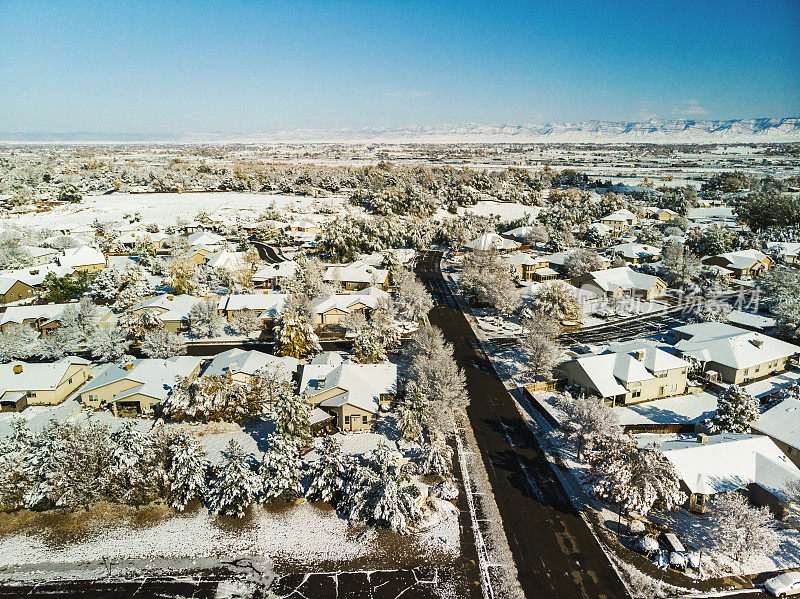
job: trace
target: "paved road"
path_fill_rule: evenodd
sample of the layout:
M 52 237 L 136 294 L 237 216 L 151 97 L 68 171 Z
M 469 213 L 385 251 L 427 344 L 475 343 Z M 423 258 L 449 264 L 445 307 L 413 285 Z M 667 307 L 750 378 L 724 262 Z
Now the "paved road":
M 252 244 L 256 249 L 261 259 L 269 263 L 278 263 L 286 260 L 280 251 L 280 250 L 261 242 L 252 242 Z
M 439 268 L 440 252 L 424 252 L 418 261 L 417 274 L 433 295 L 436 305 L 429 315 L 430 321 L 441 329 L 446 339 L 454 345 L 456 359 L 465 372 L 471 401 L 468 413 L 490 480 L 519 573 L 519 578 L 528 599 L 593 599 L 626 597 L 625 590 L 589 529 L 571 504 L 535 438 L 521 418 L 507 390 L 497 378 L 472 329 L 447 288 Z

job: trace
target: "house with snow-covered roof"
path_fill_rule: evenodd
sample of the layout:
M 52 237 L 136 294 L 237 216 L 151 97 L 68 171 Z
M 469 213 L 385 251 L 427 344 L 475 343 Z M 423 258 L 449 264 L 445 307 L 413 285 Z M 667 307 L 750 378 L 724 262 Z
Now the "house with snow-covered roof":
M 547 256 L 537 257 L 529 253 L 517 251 L 502 255 L 503 261 L 516 270 L 521 281 L 542 281 L 557 279 L 558 274 L 555 270 L 551 269 L 549 260 Z
M 14 306 L 9 306 L 0 317 L 0 329 L 4 332 L 14 325 L 26 325 L 45 335 L 60 326 L 66 310 L 70 308 L 77 310 L 78 304 L 74 302 L 72 303 Z M 117 317 L 109 307 L 96 306 L 94 319 L 97 326 L 103 328 L 112 328 L 116 326 Z
M 143 300 L 133 305 L 129 310 L 135 313 L 140 313 L 146 311 L 153 313 L 163 323 L 166 330 L 175 333 L 184 332 L 189 329 L 191 309 L 202 299 L 185 293 L 184 295 L 162 294 L 161 295 Z
M 291 278 L 294 274 L 299 265 L 293 259 L 272 264 L 267 264 L 260 267 L 253 275 L 253 282 L 256 287 L 265 288 L 269 289 L 283 285 L 286 280 Z
M 794 242 L 767 242 L 765 245 L 766 253 L 771 256 L 781 261 L 786 264 L 796 264 L 800 262 L 800 243 Z
M 339 286 L 345 290 L 360 290 L 371 286 L 378 287 L 383 290 L 387 290 L 389 286 L 389 270 L 378 268 L 373 265 L 366 262 L 358 261 L 345 266 L 332 266 L 326 269 L 323 277 L 324 281 Z
M 768 436 L 736 433 L 725 433 L 716 435 L 699 435 L 695 438 L 669 438 L 660 442 L 660 449 L 673 466 L 681 482 L 681 488 L 688 496 L 687 507 L 697 511 L 705 511 L 707 499 L 719 493 L 742 490 L 746 492 L 751 502 L 759 506 L 768 506 L 778 517 L 782 517 L 783 509 L 789 499 L 786 484 L 800 482 L 800 469 L 785 456 Z M 651 438 L 643 443 L 652 442 Z
M 601 218 L 600 222 L 609 227 L 617 234 L 618 234 L 627 230 L 632 226 L 638 224 L 638 217 L 632 211 L 625 209 L 619 209 Z
M 661 298 L 666 293 L 667 285 L 661 278 L 636 271 L 628 267 L 617 267 L 588 273 L 572 279 L 572 284 L 583 290 L 590 291 L 599 297 L 616 298 L 628 297 L 649 300 Z
M 701 259 L 704 265 L 719 266 L 732 271 L 734 277 L 739 278 L 755 277 L 762 272 L 769 270 L 772 265 L 772 260 L 769 256 L 758 250 L 752 249 L 729 252 Z
M 319 297 L 312 300 L 315 316 L 315 325 L 320 326 L 334 325 L 339 323 L 342 318 L 354 312 L 360 312 L 368 316 L 375 309 L 381 305 L 387 305 L 389 300 L 389 294 L 377 287 L 372 286 L 355 293 L 347 294 L 336 294 L 324 297 Z
M 635 264 L 642 263 L 652 262 L 660 259 L 661 255 L 661 248 L 644 244 L 632 243 L 625 243 L 612 246 L 608 248 L 607 253 L 612 256 L 617 255 L 622 257 L 626 262 Z
M 30 264 L 34 266 L 39 266 L 51 263 L 59 253 L 57 250 L 50 248 L 29 245 L 24 247 L 25 252 L 27 253 L 30 259 Z
M 465 244 L 465 247 L 473 251 L 485 252 L 494 250 L 504 252 L 518 249 L 521 245 L 519 242 L 508 239 L 495 233 L 488 232 Z
M 678 212 L 665 208 L 649 207 L 644 210 L 646 217 L 664 222 L 668 222 L 680 218 L 680 214 Z
M 397 366 L 391 363 L 373 364 L 356 364 L 334 352 L 326 352 L 314 358 L 302 368 L 300 388 L 300 393 L 306 397 L 313 407 L 321 409 L 333 415 L 336 419 L 336 426 L 343 431 L 362 431 L 369 430 L 374 426 L 381 407 L 387 408 L 397 390 Z
M 63 255 L 58 258 L 58 265 L 69 267 L 78 272 L 97 272 L 107 267 L 108 263 L 106 256 L 98 250 L 88 245 L 84 245 L 76 248 L 67 248 L 63 251 Z
M 90 377 L 90 361 L 74 356 L 68 356 L 54 362 L 44 363 L 30 363 L 15 361 L 0 365 L 0 408 L 4 411 L 20 411 L 31 405 L 53 405 L 61 403 L 82 385 Z
M 254 350 L 244 350 L 235 348 L 216 355 L 203 372 L 201 376 L 225 376 L 230 373 L 233 380 L 243 384 L 247 384 L 253 381 L 259 374 L 268 370 L 273 371 L 281 380 L 290 381 L 298 368 L 299 362 L 296 358 L 288 356 L 277 356 Z
M 744 329 L 723 323 L 703 322 L 676 327 L 672 331 L 676 352 L 684 358 L 696 360 L 705 371 L 730 384 L 739 384 L 767 377 L 786 370 L 788 359 L 800 353 L 800 347 L 790 343 L 757 332 Z
M 55 277 L 62 277 L 75 271 L 70 267 L 49 263 L 44 265 L 19 269 L 0 271 L 0 303 L 6 304 L 34 298 L 38 289 L 40 288 L 48 274 L 52 273 Z
M 186 356 L 179 356 L 167 359 L 139 359 L 120 367 L 113 363 L 80 389 L 81 404 L 96 409 L 109 405 L 115 416 L 126 416 L 151 413 L 155 405 L 166 399 L 178 378 L 186 378 L 191 382 L 199 374 L 202 362 L 201 358 Z
M 753 433 L 766 435 L 775 443 L 794 464 L 800 467 L 800 400 L 796 397 L 788 397 L 762 414 L 755 422 L 751 423 L 751 429 Z
M 264 329 L 271 330 L 290 296 L 289 294 L 277 293 L 254 293 L 250 294 L 235 294 L 221 297 L 218 303 L 218 310 L 230 321 L 244 312 L 255 313 L 262 322 Z
M 686 393 L 689 363 L 646 340 L 635 340 L 627 342 L 611 344 L 601 352 L 587 355 L 579 355 L 572 359 L 558 365 L 557 369 L 567 380 L 568 384 L 577 386 L 586 392 L 600 397 L 614 404 L 627 405 Z

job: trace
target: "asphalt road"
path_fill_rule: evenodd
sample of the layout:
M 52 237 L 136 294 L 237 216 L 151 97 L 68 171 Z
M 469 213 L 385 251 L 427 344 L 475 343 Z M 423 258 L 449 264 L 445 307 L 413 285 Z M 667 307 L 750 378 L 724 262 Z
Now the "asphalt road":
M 279 249 L 261 242 L 252 242 L 252 244 L 256 249 L 261 259 L 268 263 L 278 263 L 286 260 L 285 259 Z
M 439 268 L 441 252 L 423 252 L 415 270 L 435 299 L 436 305 L 429 314 L 430 322 L 441 329 L 445 337 L 454 347 L 456 359 L 465 372 L 471 403 L 467 411 L 486 467 L 519 575 L 519 580 L 528 599 L 585 599 L 622 598 L 626 596 L 624 588 L 587 525 L 572 506 L 537 441 L 520 416 L 507 390 L 497 378 L 472 329 L 447 288 Z

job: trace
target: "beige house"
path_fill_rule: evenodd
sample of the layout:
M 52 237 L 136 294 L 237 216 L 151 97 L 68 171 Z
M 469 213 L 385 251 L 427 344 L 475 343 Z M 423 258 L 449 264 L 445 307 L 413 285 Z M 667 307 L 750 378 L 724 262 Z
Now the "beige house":
M 130 311 L 136 313 L 148 311 L 156 315 L 163 324 L 165 329 L 174 333 L 189 331 L 190 321 L 190 313 L 193 306 L 203 300 L 197 297 L 186 294 L 182 295 L 163 294 L 158 296 L 141 301 L 131 307 Z
M 377 419 L 378 413 L 382 408 L 387 409 L 396 392 L 397 382 L 397 367 L 393 364 L 356 364 L 342 358 L 339 353 L 327 352 L 316 357 L 302 369 L 300 389 L 301 394 L 307 397 L 313 408 L 320 408 L 336 417 L 336 426 L 339 430 L 351 432 L 371 430 Z
M 685 358 L 696 360 L 711 379 L 712 377 L 731 384 L 740 384 L 786 371 L 788 359 L 800 353 L 800 347 L 759 333 L 722 323 L 705 322 L 676 327 L 672 332 L 677 353 Z
M 18 411 L 30 405 L 53 405 L 61 403 L 82 385 L 90 377 L 90 363 L 86 360 L 72 355 L 50 363 L 36 363 L 12 362 L 0 365 L 0 402 L 3 411 Z
M 701 262 L 706 265 L 722 267 L 732 271 L 735 278 L 750 277 L 758 276 L 761 272 L 769 270 L 772 265 L 772 260 L 770 257 L 758 250 L 741 250 L 704 258 Z
M 122 367 L 115 365 L 109 366 L 80 390 L 81 403 L 96 410 L 110 405 L 115 416 L 125 416 L 151 413 L 154 406 L 166 398 L 179 377 L 194 380 L 200 372 L 202 361 L 199 357 L 179 356 L 168 359 L 142 359 L 136 360 Z
M 352 313 L 359 312 L 368 316 L 375 308 L 389 300 L 389 294 L 378 287 L 368 287 L 358 292 L 349 294 L 337 294 L 325 297 L 315 298 L 312 302 L 315 314 L 315 325 L 320 326 L 336 325 L 345 317 Z
M 601 218 L 600 222 L 614 230 L 616 233 L 627 231 L 632 226 L 638 224 L 638 217 L 632 212 L 626 209 L 621 209 Z
M 534 281 L 551 280 L 537 275 L 537 271 L 548 271 L 556 274 L 551 278 L 556 278 L 557 273 L 550 268 L 550 262 L 546 256 L 540 257 L 535 257 L 529 253 L 521 252 L 515 252 L 503 255 L 502 258 L 508 265 L 516 271 L 518 276 L 521 281 Z
M 785 399 L 762 414 L 755 422 L 751 423 L 751 432 L 768 436 L 775 444 L 796 466 L 800 467 L 800 399 L 791 397 Z
M 291 381 L 298 368 L 299 362 L 295 357 L 280 357 L 254 350 L 247 351 L 236 348 L 221 353 L 215 356 L 202 373 L 202 377 L 211 376 L 225 376 L 229 374 L 233 380 L 243 385 L 247 385 L 253 382 L 263 373 L 271 371 L 285 381 Z
M 326 269 L 323 277 L 325 281 L 333 285 L 339 285 L 343 290 L 350 291 L 355 291 L 364 289 L 372 286 L 377 287 L 385 291 L 389 289 L 389 271 L 386 269 L 381 269 L 369 264 L 361 262 L 355 262 L 346 266 L 333 266 Z
M 29 326 L 42 334 L 47 335 L 60 326 L 66 310 L 70 308 L 77 310 L 78 303 L 29 305 L 23 306 L 10 306 L 0 317 L 0 329 L 4 332 L 14 325 L 22 325 Z M 117 317 L 110 308 L 97 306 L 96 310 L 97 314 L 96 323 L 98 327 L 107 329 L 114 328 L 117 323 Z
M 627 405 L 686 393 L 688 371 L 690 364 L 686 361 L 661 349 L 651 342 L 643 341 L 633 341 L 611 344 L 603 353 L 578 356 L 559 365 L 557 369 L 566 378 L 569 385 L 576 385 L 586 392 L 597 395 L 615 405 L 619 404 Z
M 642 273 L 627 267 L 617 267 L 588 273 L 573 279 L 572 284 L 582 290 L 593 293 L 596 297 L 619 298 L 635 298 L 646 300 L 658 299 L 665 295 L 668 285 L 659 277 Z
M 98 272 L 103 269 L 108 265 L 106 256 L 98 250 L 88 245 L 84 245 L 79 247 L 65 249 L 63 255 L 58 258 L 59 265 L 69 267 L 73 269 L 77 272 Z
M 290 294 L 276 293 L 254 293 L 252 294 L 237 294 L 225 296 L 219 299 L 218 309 L 229 321 L 244 312 L 256 313 L 262 322 L 263 329 L 271 334 L 276 320 L 282 311 Z
M 0 277 L 0 303 L 6 304 L 35 297 L 35 289 L 33 285 L 18 279 L 9 277 Z

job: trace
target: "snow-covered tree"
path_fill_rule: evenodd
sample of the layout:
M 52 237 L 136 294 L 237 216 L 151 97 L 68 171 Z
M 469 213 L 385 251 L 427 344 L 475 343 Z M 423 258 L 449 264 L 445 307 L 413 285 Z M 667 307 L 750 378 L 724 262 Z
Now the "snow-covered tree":
M 298 358 L 315 355 L 321 352 L 319 340 L 309 320 L 308 315 L 301 310 L 297 302 L 292 302 L 284 308 L 277 321 L 275 328 L 276 354 Z
M 311 440 L 310 419 L 311 407 L 306 398 L 302 397 L 285 385 L 274 403 L 274 411 L 276 426 L 276 432 L 296 440 L 300 443 L 307 443 Z
M 25 360 L 36 352 L 35 346 L 37 338 L 37 334 L 35 330 L 29 326 L 25 325 L 10 324 L 0 334 L 0 362 L 4 363 L 15 360 Z
M 87 338 L 87 348 L 91 351 L 92 357 L 102 362 L 112 362 L 116 361 L 126 354 L 131 344 L 124 330 L 116 327 L 112 329 L 98 328 L 95 333 Z
M 203 498 L 206 490 L 206 478 L 207 462 L 204 451 L 199 444 L 193 437 L 181 432 L 170 436 L 169 441 L 169 452 L 164 475 L 164 483 L 166 494 L 166 498 L 170 506 L 182 512 L 190 501 Z
M 723 301 L 712 299 L 699 302 L 692 310 L 693 316 L 700 322 L 725 322 L 732 309 L 730 304 Z
M 779 541 L 774 525 L 774 520 L 767 506 L 757 508 L 750 505 L 745 497 L 737 492 L 729 492 L 718 495 L 708 503 L 708 512 L 714 525 L 714 540 L 716 548 L 740 562 L 753 557 L 758 557 L 773 553 L 778 549 Z
M 232 323 L 233 328 L 240 334 L 249 335 L 263 329 L 263 322 L 255 311 L 247 310 L 243 310 L 233 316 Z
M 596 251 L 588 249 L 577 249 L 570 253 L 565 260 L 564 265 L 569 277 L 576 277 L 591 272 L 599 270 L 602 266 L 599 256 Z
M 377 364 L 385 361 L 387 357 L 382 340 L 371 327 L 366 327 L 354 340 L 352 351 L 352 360 L 357 363 L 366 364 Z
M 400 419 L 399 426 L 402 438 L 407 441 L 421 444 L 423 440 L 424 424 L 428 417 L 426 413 L 429 407 L 428 401 L 424 394 L 414 380 L 407 383 L 405 400 L 400 410 Z
M 702 266 L 699 260 L 692 252 L 689 248 L 682 244 L 674 243 L 667 243 L 663 248 L 662 253 L 661 270 L 660 275 L 670 286 L 682 288 L 696 281 L 700 274 Z
M 208 298 L 197 303 L 190 309 L 190 330 L 193 336 L 204 338 L 219 337 L 223 332 L 225 325 L 225 320 L 218 311 L 218 301 L 212 298 Z
M 141 346 L 141 350 L 143 354 L 150 358 L 167 359 L 175 356 L 184 355 L 186 352 L 186 339 L 182 336 L 162 328 L 145 333 Z
M 262 480 L 258 473 L 251 467 L 250 461 L 240 445 L 232 438 L 223 454 L 224 461 L 219 468 L 219 474 L 209 482 L 208 499 L 209 509 L 212 514 L 221 514 L 242 517 L 247 509 L 256 501 L 262 489 Z
M 367 521 L 375 525 L 406 534 L 411 531 L 411 526 L 421 517 L 421 510 L 416 501 L 420 494 L 419 489 L 411 483 L 410 478 L 397 464 L 393 456 L 386 445 L 382 443 L 373 453 L 369 462 L 370 476 L 368 480 L 371 484 L 365 498 L 362 515 L 366 516 Z
M 601 400 L 593 397 L 587 397 L 573 398 L 570 394 L 566 393 L 558 397 L 556 404 L 558 408 L 564 415 L 561 421 L 560 433 L 566 438 L 578 443 L 577 454 L 580 460 L 584 448 L 592 449 L 593 442 L 597 439 L 608 438 L 617 438 L 623 433 L 618 421 L 617 414 Z
M 349 313 L 339 321 L 340 326 L 344 328 L 346 337 L 358 337 L 364 329 L 365 330 L 368 326 L 367 319 L 362 311 L 354 311 Z
M 196 264 L 185 258 L 173 258 L 167 265 L 167 283 L 177 295 L 192 293 L 195 289 L 196 285 Z
M 151 502 L 159 495 L 161 478 L 160 473 L 160 465 L 157 461 L 157 456 L 152 443 L 153 436 L 137 430 L 133 422 L 129 422 L 112 436 L 115 446 L 112 453 L 112 458 L 108 473 L 109 492 L 118 502 L 139 506 Z
M 315 257 L 309 258 L 302 254 L 298 254 L 295 258 L 295 261 L 298 265 L 291 277 L 282 284 L 282 290 L 297 296 L 302 295 L 309 297 L 325 296 L 330 295 L 333 291 L 330 286 L 325 283 L 323 279 L 324 272 L 323 267 L 319 259 Z
M 507 263 L 503 261 L 496 251 L 474 252 L 465 259 L 461 275 L 459 279 L 459 284 L 465 294 L 477 302 L 487 304 L 498 310 L 501 314 L 510 315 L 520 307 L 521 297 L 513 280 L 511 268 Z
M 593 495 L 599 499 L 616 505 L 627 512 L 634 511 L 641 515 L 645 516 L 656 503 L 670 510 L 686 502 L 686 496 L 680 489 L 680 481 L 672 465 L 659 449 L 648 447 L 639 449 L 633 440 L 621 438 L 604 437 L 597 440 L 590 454 L 590 469 L 587 475 Z
M 300 481 L 303 475 L 303 462 L 299 455 L 299 447 L 297 438 L 282 434 L 271 435 L 269 450 L 264 454 L 259 473 L 262 486 L 262 496 L 266 501 L 283 500 L 292 500 L 303 495 L 303 489 Z
M 529 375 L 535 379 L 547 379 L 551 377 L 552 371 L 560 352 L 560 347 L 554 339 L 541 334 L 527 334 L 520 338 L 520 347 L 526 358 L 526 365 Z
M 432 440 L 423 449 L 420 464 L 422 473 L 426 475 L 437 475 L 447 479 L 452 473 L 452 462 L 453 450 L 446 442 L 444 438 L 438 435 L 434 435 Z
M 166 418 L 178 421 L 213 421 L 240 422 L 249 420 L 262 414 L 263 410 L 262 399 L 253 387 L 236 382 L 229 371 L 224 376 L 214 375 L 200 377 L 191 382 L 186 378 L 178 379 L 167 397 L 160 405 L 161 414 Z
M 531 307 L 534 313 L 551 317 L 557 321 L 568 320 L 581 322 L 582 318 L 582 311 L 575 294 L 575 288 L 561 280 L 543 284 L 534 295 Z
M 739 433 L 744 433 L 749 431 L 750 424 L 760 416 L 760 401 L 736 385 L 731 385 L 719 395 L 717 403 L 717 410 L 711 422 L 711 430 L 716 433 L 728 432 Z
M 325 437 L 322 442 L 322 447 L 318 449 L 319 459 L 310 465 L 311 483 L 306 497 L 312 501 L 324 501 L 335 505 L 341 496 L 344 487 L 346 468 L 340 445 L 334 437 Z
M 127 334 L 129 339 L 142 339 L 148 333 L 163 328 L 164 324 L 158 316 L 155 310 L 140 310 L 136 312 L 129 310 L 120 315 L 117 326 Z
M 433 300 L 423 284 L 419 280 L 414 273 L 405 269 L 399 269 L 394 272 L 395 279 L 397 286 L 397 291 L 394 302 L 395 308 L 398 315 L 402 318 L 409 321 L 416 321 L 425 316 L 433 306 Z

